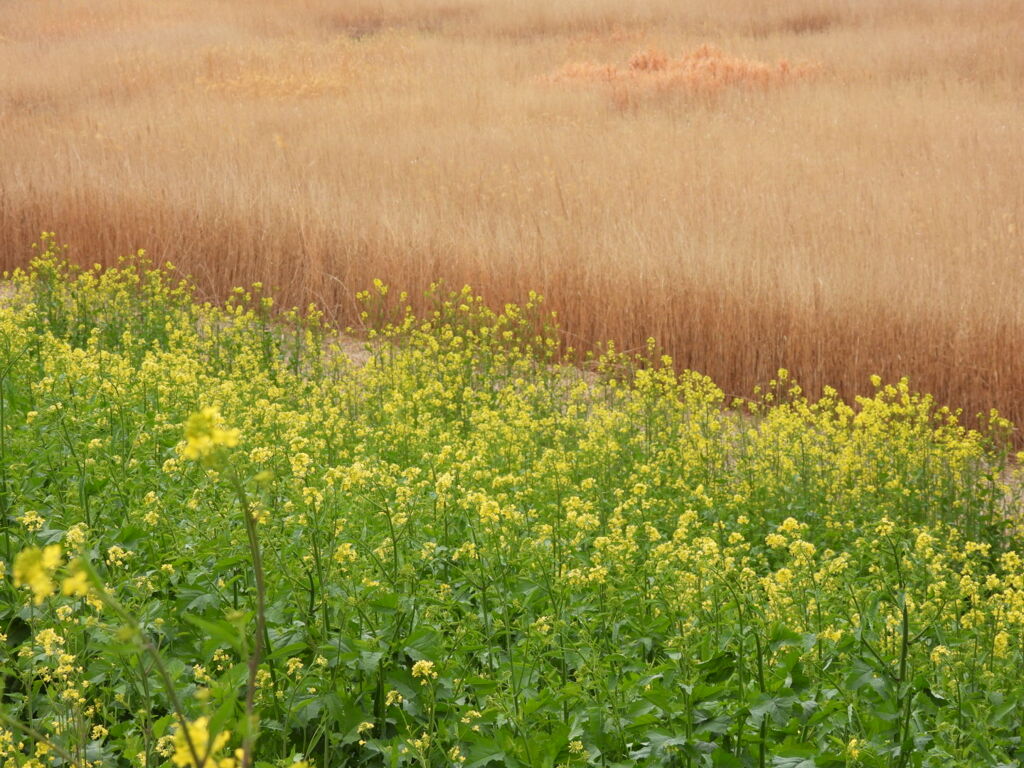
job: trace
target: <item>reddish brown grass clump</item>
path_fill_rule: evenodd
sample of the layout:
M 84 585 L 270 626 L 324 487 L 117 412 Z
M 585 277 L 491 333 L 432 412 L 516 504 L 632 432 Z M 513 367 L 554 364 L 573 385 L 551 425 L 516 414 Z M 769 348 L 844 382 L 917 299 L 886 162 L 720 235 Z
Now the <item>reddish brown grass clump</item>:
M 612 86 L 614 95 L 631 97 L 655 93 L 673 93 L 713 95 L 726 89 L 745 88 L 766 90 L 799 80 L 805 80 L 820 72 L 820 65 L 808 62 L 792 63 L 782 58 L 774 64 L 730 55 L 711 44 L 704 44 L 690 52 L 673 59 L 657 48 L 649 47 L 638 51 L 630 57 L 625 67 L 587 61 L 567 63 L 550 78 L 553 82 L 588 83 L 606 83 Z

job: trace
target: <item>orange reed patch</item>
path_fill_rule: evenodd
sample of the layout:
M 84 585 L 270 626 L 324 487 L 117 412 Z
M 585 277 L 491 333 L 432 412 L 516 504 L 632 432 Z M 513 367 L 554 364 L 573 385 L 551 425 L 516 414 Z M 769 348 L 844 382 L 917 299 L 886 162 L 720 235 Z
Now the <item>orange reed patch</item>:
M 625 66 L 587 62 L 570 62 L 546 79 L 552 82 L 567 83 L 606 83 L 635 94 L 665 92 L 713 94 L 727 88 L 741 87 L 767 89 L 810 77 L 821 71 L 821 65 L 807 62 L 792 63 L 784 59 L 771 63 L 729 55 L 712 45 L 705 44 L 675 59 L 655 48 L 643 49 L 631 56 Z

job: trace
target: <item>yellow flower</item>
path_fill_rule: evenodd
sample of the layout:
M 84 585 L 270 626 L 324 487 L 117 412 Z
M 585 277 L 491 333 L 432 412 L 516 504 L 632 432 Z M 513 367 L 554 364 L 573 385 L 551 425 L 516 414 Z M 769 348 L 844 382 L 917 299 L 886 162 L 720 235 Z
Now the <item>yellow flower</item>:
M 846 747 L 847 754 L 853 759 L 857 759 L 861 753 L 861 746 L 864 741 L 856 738 L 851 738 Z
M 429 749 L 432 741 L 430 735 L 424 731 L 419 738 L 409 739 L 408 742 L 415 750 L 422 753 Z
M 171 759 L 173 764 L 179 768 L 204 768 L 208 765 L 220 765 L 217 754 L 229 741 L 231 735 L 229 731 L 222 731 L 211 740 L 208 725 L 208 717 L 201 717 L 187 725 L 187 731 L 178 727 L 174 735 L 174 753 Z M 189 745 L 189 740 L 198 758 L 203 763 L 196 763 Z
M 421 684 L 426 685 L 429 679 L 436 679 L 439 675 L 434 669 L 434 662 L 426 660 L 421 660 L 414 663 L 411 673 L 414 678 L 421 678 Z
M 790 544 L 788 549 L 791 556 L 796 560 L 808 560 L 816 553 L 816 548 L 812 543 L 798 539 Z
M 209 406 L 190 416 L 185 426 L 185 436 L 187 444 L 183 452 L 185 458 L 204 461 L 210 459 L 219 447 L 231 448 L 239 445 L 239 431 L 235 429 L 226 429 L 221 426 L 222 422 L 220 413 L 216 407 Z
M 453 763 L 458 764 L 464 763 L 466 760 L 466 756 L 461 753 L 461 748 L 457 745 L 451 748 L 448 753 L 448 757 Z
M 998 658 L 1002 658 L 1008 655 L 1010 636 L 1006 631 L 1000 631 L 995 635 L 993 644 L 994 650 L 994 655 Z
M 90 591 L 90 581 L 88 573 L 77 559 L 72 564 L 72 575 L 64 579 L 62 587 L 63 593 L 68 596 L 75 596 L 84 597 L 88 595 Z
M 171 735 L 166 735 L 157 740 L 155 747 L 156 752 L 161 756 L 166 758 L 172 756 L 174 739 Z
M 61 558 L 61 545 L 53 544 L 42 549 L 34 547 L 23 550 L 15 558 L 13 572 L 15 586 L 27 585 L 33 593 L 33 601 L 37 606 L 55 591 L 55 585 L 51 577 L 53 573 L 60 564 Z
M 788 517 L 778 526 L 778 530 L 786 532 L 800 531 L 801 524 L 793 517 Z
M 83 523 L 77 523 L 69 528 L 65 534 L 64 540 L 68 547 L 76 549 L 80 547 L 85 541 L 88 531 L 87 526 Z
M 37 633 L 35 637 L 36 644 L 41 647 L 46 655 L 51 656 L 55 656 L 64 645 L 65 639 L 51 628 L 44 628 Z
M 37 532 L 43 527 L 45 520 L 35 511 L 30 510 L 17 519 L 31 532 Z
M 115 544 L 108 549 L 106 559 L 107 564 L 113 567 L 118 567 L 123 566 L 128 559 L 134 554 Z
M 818 633 L 819 637 L 830 642 L 835 643 L 842 639 L 843 634 L 841 630 L 831 626 L 830 626 L 823 629 Z
M 345 565 L 353 562 L 358 558 L 358 554 L 355 548 L 351 542 L 343 542 L 336 550 L 333 556 L 334 560 L 340 564 Z

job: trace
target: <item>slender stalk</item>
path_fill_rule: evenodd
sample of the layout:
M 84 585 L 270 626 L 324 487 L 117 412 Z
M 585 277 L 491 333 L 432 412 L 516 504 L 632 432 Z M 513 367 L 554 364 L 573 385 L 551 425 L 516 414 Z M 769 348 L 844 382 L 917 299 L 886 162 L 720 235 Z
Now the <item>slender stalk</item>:
M 265 574 L 255 521 L 245 488 L 235 469 L 231 467 L 228 474 L 233 487 L 240 501 L 252 560 L 256 590 L 256 616 L 257 624 L 253 648 L 248 661 L 248 676 L 246 689 L 245 706 L 247 726 L 244 738 L 241 768 L 247 768 L 251 765 L 253 748 L 258 727 L 254 713 L 255 701 L 256 677 L 265 644 L 269 651 L 269 637 L 266 622 L 265 598 L 266 594 Z

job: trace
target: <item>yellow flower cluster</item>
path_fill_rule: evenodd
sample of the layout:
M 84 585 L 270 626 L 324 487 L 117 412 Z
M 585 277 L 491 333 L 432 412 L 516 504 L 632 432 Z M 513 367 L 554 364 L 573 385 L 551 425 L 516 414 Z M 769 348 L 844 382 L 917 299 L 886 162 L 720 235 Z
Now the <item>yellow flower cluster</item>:
M 219 755 L 230 740 L 231 735 L 229 731 L 222 731 L 212 736 L 209 729 L 209 718 L 201 717 L 186 724 L 185 728 L 179 727 L 175 730 L 173 745 L 174 750 L 170 761 L 178 768 L 236 768 L 237 760 L 241 755 L 234 757 L 223 757 Z
M 27 586 L 33 594 L 33 602 L 39 606 L 48 597 L 54 593 L 56 586 L 52 578 L 54 573 L 61 564 L 61 546 L 54 544 L 41 549 L 37 547 L 32 547 L 21 551 L 15 558 L 13 568 L 14 586 Z
M 208 406 L 190 416 L 185 427 L 185 433 L 186 445 L 183 452 L 183 457 L 194 460 L 208 460 L 219 447 L 232 448 L 239 444 L 239 429 L 224 429 L 218 407 Z
M 410 672 L 414 678 L 420 679 L 421 684 L 425 685 L 432 679 L 436 679 L 438 675 L 433 661 L 425 660 L 415 661 Z

